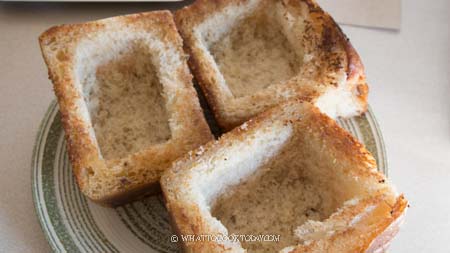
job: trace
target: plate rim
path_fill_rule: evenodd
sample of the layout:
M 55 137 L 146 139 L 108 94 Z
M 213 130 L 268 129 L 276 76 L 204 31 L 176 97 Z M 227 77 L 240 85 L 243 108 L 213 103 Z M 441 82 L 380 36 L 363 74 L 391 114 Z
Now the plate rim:
M 44 222 L 46 222 L 39 210 L 39 198 L 37 190 L 37 185 L 36 170 L 37 170 L 35 166 L 38 155 L 37 153 L 39 144 L 43 136 L 43 132 L 44 128 L 47 124 L 48 120 L 50 119 L 50 115 L 57 103 L 56 100 L 52 100 L 47 109 L 39 125 L 37 133 L 34 141 L 32 154 L 31 165 L 31 188 L 34 207 L 34 212 L 38 219 L 41 230 L 45 237 L 48 244 L 51 248 L 52 252 L 58 252 L 56 247 L 51 241 L 50 234 L 46 231 Z

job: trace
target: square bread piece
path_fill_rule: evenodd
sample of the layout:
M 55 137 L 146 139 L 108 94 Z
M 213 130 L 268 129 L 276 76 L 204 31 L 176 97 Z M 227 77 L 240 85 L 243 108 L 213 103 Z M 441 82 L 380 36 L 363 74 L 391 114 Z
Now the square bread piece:
M 371 252 L 384 252 L 390 241 L 397 232 L 408 202 L 388 184 L 384 175 L 377 171 L 374 159 L 362 145 L 332 120 L 311 104 L 292 101 L 265 112 L 228 133 L 218 140 L 196 150 L 174 163 L 172 168 L 166 171 L 161 178 L 161 184 L 167 207 L 172 217 L 175 230 L 181 235 L 210 235 L 210 239 L 183 242 L 185 252 L 334 252 L 338 253 Z M 279 241 L 251 242 L 232 235 L 279 235 Z M 225 240 L 219 235 L 228 235 L 232 241 Z
M 347 117 L 358 115 L 367 110 L 367 97 L 368 89 L 365 78 L 363 66 L 357 53 L 333 19 L 312 0 L 223 0 L 217 1 L 197 0 L 194 4 L 176 12 L 175 19 L 179 30 L 184 40 L 186 52 L 190 54 L 189 64 L 211 107 L 219 124 L 223 130 L 228 130 L 242 123 L 253 116 L 289 98 L 300 97 L 304 100 L 312 102 L 324 112 L 333 118 L 338 116 Z
M 82 24 L 56 26 L 43 33 L 39 39 L 42 51 L 58 101 L 67 141 L 68 150 L 73 170 L 82 192 L 94 201 L 113 206 L 131 201 L 140 196 L 158 191 L 160 175 L 177 158 L 188 151 L 213 139 L 201 109 L 182 47 L 182 41 L 178 34 L 171 13 L 167 11 L 158 11 L 132 15 L 115 17 Z

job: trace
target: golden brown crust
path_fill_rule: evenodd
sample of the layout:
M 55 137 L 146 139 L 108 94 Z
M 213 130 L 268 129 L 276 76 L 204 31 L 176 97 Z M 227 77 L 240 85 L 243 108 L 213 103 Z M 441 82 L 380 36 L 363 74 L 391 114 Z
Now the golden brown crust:
M 217 86 L 218 78 L 214 71 L 205 58 L 204 53 L 199 47 L 197 38 L 194 31 L 197 27 L 215 14 L 223 11 L 225 7 L 244 5 L 250 0 L 217 0 L 213 1 L 197 0 L 191 5 L 175 12 L 175 20 L 180 33 L 184 41 L 184 49 L 190 56 L 189 65 L 203 92 L 211 108 L 218 123 L 223 130 L 227 131 L 242 123 L 257 114 L 287 99 L 282 96 L 278 95 L 275 88 L 266 92 L 259 92 L 248 97 L 242 103 L 231 97 L 227 97 Z M 317 75 L 312 77 L 317 84 L 304 85 L 301 72 L 298 78 L 294 78 L 279 86 L 278 90 L 280 94 L 293 93 L 290 97 L 304 98 L 308 101 L 316 101 L 325 91 L 327 86 L 337 86 L 335 81 L 326 79 L 327 73 L 337 71 L 341 68 L 345 68 L 348 89 L 355 90 L 358 107 L 357 113 L 362 113 L 367 110 L 367 100 L 368 88 L 365 81 L 364 68 L 357 53 L 333 19 L 317 5 L 315 1 L 309 0 L 294 1 L 290 0 L 278 1 L 289 8 L 300 10 L 302 3 L 307 4 L 312 22 L 312 26 L 322 38 L 317 45 L 323 52 L 320 60 L 323 67 Z M 246 113 L 235 113 L 236 107 L 230 104 L 241 104 Z M 341 58 L 341 54 L 345 55 L 347 59 Z M 338 61 L 340 64 L 331 64 Z M 341 53 L 333 52 L 337 50 Z
M 393 204 L 387 202 L 383 196 L 376 196 L 363 200 L 355 206 L 346 209 L 339 215 L 341 219 L 347 219 L 356 216 L 368 207 L 372 206 L 376 210 L 362 218 L 357 225 L 350 227 L 345 230 L 336 232 L 330 237 L 319 240 L 312 241 L 306 245 L 302 245 L 298 246 L 288 253 L 295 253 L 310 252 L 314 253 L 327 252 L 345 253 L 362 252 L 367 253 L 384 252 L 392 239 L 397 233 L 408 204 L 408 203 L 402 194 L 394 200 Z M 332 217 L 335 219 L 338 217 Z
M 114 207 L 119 206 L 151 196 L 157 194 L 161 193 L 159 182 L 151 182 L 150 183 L 134 187 L 135 188 L 130 188 L 125 191 L 118 192 L 112 195 L 110 195 L 98 200 L 93 198 L 93 201 L 103 206 L 110 207 Z
M 404 216 L 408 207 L 408 202 L 402 194 L 397 199 L 394 205 L 390 209 L 389 214 L 387 214 L 381 225 L 377 229 L 377 233 L 373 234 L 369 241 L 370 243 L 365 245 L 365 253 L 372 253 L 385 252 L 390 243 L 394 237 L 398 232 L 402 223 L 403 223 Z
M 332 236 L 317 240 L 311 241 L 305 245 L 299 245 L 288 253 L 294 253 L 309 252 L 313 253 L 328 252 L 340 252 L 344 253 L 363 252 L 367 253 L 384 252 L 393 238 L 397 233 L 408 204 L 406 200 L 402 195 L 396 198 L 393 203 L 388 203 L 382 195 L 365 199 L 356 205 L 345 209 L 340 213 L 330 219 L 340 219 L 347 220 L 355 217 L 369 207 L 375 208 L 373 213 L 363 217 L 354 225 L 344 230 L 335 232 Z
M 212 142 L 190 152 L 175 162 L 170 170 L 165 171 L 161 179 L 161 184 L 167 207 L 171 215 L 174 228 L 178 234 L 189 234 L 193 235 L 213 233 L 218 233 L 211 229 L 202 216 L 197 205 L 183 199 L 188 194 L 184 191 L 193 187 L 190 182 L 191 172 L 194 168 L 201 167 L 202 163 L 215 159 L 218 154 L 227 156 L 227 148 L 245 141 L 260 129 L 266 129 L 280 121 L 293 127 L 294 135 L 309 132 L 308 136 L 313 136 L 321 141 L 327 153 L 334 154 L 339 163 L 348 164 L 349 168 L 341 171 L 347 178 L 355 178 L 369 187 L 377 189 L 355 205 L 345 207 L 329 219 L 342 220 L 350 223 L 370 206 L 374 206 L 374 211 L 362 216 L 355 226 L 350 226 L 344 230 L 336 232 L 333 236 L 303 245 L 299 245 L 291 252 L 375 252 L 374 250 L 386 246 L 395 235 L 398 229 L 402 217 L 406 210 L 407 202 L 403 196 L 394 197 L 387 184 L 385 176 L 377 171 L 375 160 L 365 147 L 346 131 L 338 126 L 336 122 L 322 113 L 311 104 L 298 99 L 293 99 L 262 113 L 248 121 L 244 125 L 224 134 L 219 140 Z M 224 245 L 208 242 L 192 242 L 183 245 L 186 252 L 228 252 Z M 344 251 L 337 246 L 337 244 L 348 246 L 348 251 Z
M 346 171 L 356 177 L 369 178 L 375 178 L 376 181 L 384 182 L 385 178 L 383 174 L 377 172 L 377 168 L 376 161 L 367 149 L 353 136 L 348 132 L 342 129 L 337 123 L 337 122 L 323 114 L 316 108 L 310 108 L 314 113 L 310 114 L 309 119 L 311 129 L 321 129 L 320 136 L 327 144 L 327 148 L 333 149 L 337 153 L 339 154 L 339 158 L 343 158 L 358 162 L 364 166 L 356 168 Z
M 222 147 L 232 145 L 235 140 L 244 140 L 246 135 L 255 131 L 261 126 L 263 122 L 283 120 L 300 128 L 305 126 L 295 124 L 303 121 L 307 117 L 308 124 L 308 129 L 315 129 L 314 131 L 321 130 L 317 134 L 327 141 L 327 148 L 333 149 L 334 151 L 339 152 L 342 157 L 346 157 L 350 159 L 360 161 L 364 166 L 354 170 L 347 171 L 361 177 L 371 177 L 375 176 L 375 180 L 384 182 L 385 177 L 376 171 L 376 161 L 367 149 L 353 136 L 348 132 L 341 128 L 335 121 L 319 111 L 320 110 L 302 99 L 295 98 L 289 100 L 258 115 L 245 123 L 245 128 L 238 127 L 222 135 L 218 140 L 210 142 L 196 149 L 194 149 L 187 154 L 177 159 L 171 170 L 166 172 L 166 176 L 178 168 L 177 164 L 182 164 L 185 168 L 189 164 L 193 164 L 199 161 L 198 156 L 194 154 L 201 153 L 203 157 L 212 154 Z M 282 108 L 288 108 L 290 107 L 301 108 L 297 113 L 304 116 L 301 118 L 286 118 Z
M 183 39 L 184 49 L 186 53 L 190 56 L 188 62 L 189 66 L 195 77 L 214 115 L 216 121 L 223 130 L 229 130 L 241 123 L 230 122 L 221 110 L 219 100 L 220 95 L 212 87 L 212 82 L 210 81 L 212 73 L 210 68 L 204 65 L 197 49 L 192 46 L 196 43 L 194 38 L 192 29 L 203 21 L 214 12 L 219 12 L 230 4 L 236 4 L 245 2 L 245 0 L 216 0 L 212 1 L 206 0 L 199 0 L 190 5 L 183 8 L 175 12 L 174 18 L 180 34 Z
M 333 22 L 338 29 L 338 33 L 341 40 L 344 45 L 347 57 L 347 78 L 348 82 L 356 86 L 357 96 L 359 100 L 361 105 L 363 105 L 363 111 L 367 110 L 367 106 L 369 88 L 366 82 L 366 79 L 364 71 L 364 66 L 361 60 L 359 55 L 347 37 L 342 31 L 341 29 L 330 16 Z
M 76 86 L 75 73 L 75 55 L 77 46 L 82 39 L 93 36 L 101 32 L 112 32 L 124 29 L 128 32 L 150 32 L 164 43 L 175 48 L 177 53 L 183 58 L 182 41 L 176 29 L 172 14 L 168 11 L 158 11 L 115 17 L 82 24 L 56 26 L 49 29 L 40 36 L 39 40 L 44 59 L 49 69 L 49 76 L 53 83 L 56 96 L 58 100 L 62 123 L 65 131 L 69 155 L 77 181 L 83 193 L 95 201 L 107 205 L 116 205 L 131 201 L 145 194 L 158 192 L 158 182 L 160 175 L 165 168 L 169 167 L 173 160 L 189 150 L 213 139 L 200 107 L 196 93 L 192 85 L 192 78 L 186 63 L 182 63 L 174 75 L 179 81 L 176 96 L 177 100 L 171 104 L 169 109 L 173 115 L 177 114 L 177 121 L 179 134 L 170 139 L 166 144 L 152 146 L 146 150 L 122 159 L 105 161 L 101 156 L 90 122 L 82 113 L 84 107 L 87 110 L 80 92 Z M 125 172 L 126 176 L 116 177 L 111 175 L 110 168 L 120 166 Z M 142 180 L 130 180 L 126 175 L 141 173 L 147 174 Z M 101 195 L 91 189 L 92 184 L 100 184 Z M 106 186 L 106 181 L 116 186 L 114 187 Z
M 222 129 L 231 129 L 235 124 L 229 124 L 220 112 L 220 110 L 217 105 L 218 105 L 217 97 L 210 89 L 206 88 L 208 84 L 207 77 L 202 73 L 205 73 L 201 70 L 201 66 L 199 66 L 198 61 L 194 61 L 194 57 L 190 57 L 188 61 L 189 66 L 191 70 L 196 78 L 196 80 L 199 84 L 201 90 L 206 98 L 207 102 L 213 113 L 216 121 L 218 122 Z M 188 55 L 194 55 L 189 47 L 184 46 L 185 50 Z

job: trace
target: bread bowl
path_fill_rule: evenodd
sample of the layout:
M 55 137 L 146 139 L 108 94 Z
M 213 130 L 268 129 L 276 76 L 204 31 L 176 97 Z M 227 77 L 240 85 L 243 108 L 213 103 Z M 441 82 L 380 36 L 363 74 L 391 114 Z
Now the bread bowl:
M 190 55 L 189 64 L 214 113 L 215 117 L 222 129 L 229 130 L 261 112 L 289 98 L 296 97 L 312 102 L 331 117 L 351 117 L 366 111 L 368 88 L 365 77 L 364 68 L 357 53 L 334 20 L 312 0 L 220 0 L 214 1 L 196 0 L 193 4 L 177 11 L 175 15 L 176 24 L 184 41 L 185 50 Z
M 80 24 L 56 26 L 43 33 L 39 38 L 41 48 L 57 98 L 67 141 L 68 150 L 73 170 L 81 191 L 92 200 L 110 206 L 126 203 L 144 195 L 158 192 L 160 174 L 179 156 L 192 149 L 213 139 L 199 103 L 197 95 L 192 85 L 192 79 L 182 47 L 182 41 L 178 34 L 171 13 L 167 11 L 157 11 L 116 17 Z
M 263 113 L 231 131 L 217 141 L 209 143 L 191 152 L 173 164 L 172 168 L 166 171 L 160 180 L 167 207 L 172 218 L 174 229 L 181 236 L 196 236 L 209 235 L 214 237 L 188 240 L 179 238 L 185 252 L 340 252 L 384 252 L 401 224 L 408 204 L 406 199 L 396 191 L 383 174 L 378 172 L 374 158 L 358 141 L 310 103 L 292 100 Z M 280 235 L 279 241 L 261 243 L 236 240 L 232 235 Z

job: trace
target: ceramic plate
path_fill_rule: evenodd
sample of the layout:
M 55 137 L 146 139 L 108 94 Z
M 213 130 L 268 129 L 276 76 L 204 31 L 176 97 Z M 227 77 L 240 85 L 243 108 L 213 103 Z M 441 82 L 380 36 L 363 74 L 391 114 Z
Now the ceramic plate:
M 32 186 L 35 208 L 43 230 L 52 248 L 55 252 L 154 252 L 177 252 L 177 244 L 170 241 L 171 231 L 168 215 L 163 205 L 162 196 L 156 196 L 115 209 L 102 207 L 86 199 L 78 189 L 71 170 L 66 150 L 66 146 L 58 109 L 56 102 L 52 102 L 42 122 L 36 141 L 32 162 Z M 369 110 L 365 115 L 347 120 L 342 120 L 338 123 L 349 131 L 368 147 L 376 159 L 380 170 L 387 174 L 387 165 L 382 137 L 372 112 Z

